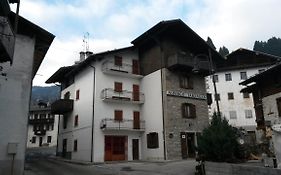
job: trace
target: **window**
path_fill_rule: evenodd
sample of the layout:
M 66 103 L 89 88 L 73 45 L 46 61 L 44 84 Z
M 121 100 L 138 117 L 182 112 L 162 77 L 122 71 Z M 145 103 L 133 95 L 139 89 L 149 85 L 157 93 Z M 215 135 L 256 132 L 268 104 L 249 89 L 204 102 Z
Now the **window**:
M 232 81 L 232 78 L 231 73 L 227 73 L 226 75 L 225 73 L 225 80 L 228 81 Z
M 51 128 L 48 126 L 51 126 L 47 124 L 46 126 L 46 130 L 49 131 L 50 129 Z
M 51 130 L 54 130 L 54 124 L 51 125 Z
M 114 59 L 114 64 L 117 66 L 122 66 L 122 57 L 120 56 L 115 56 Z
M 218 75 L 213 75 L 213 81 L 218 82 L 219 80 Z
M 36 143 L 36 138 L 37 137 L 33 136 L 31 142 L 32 143 Z
M 70 99 L 70 92 L 69 91 L 64 94 L 64 99 Z
M 46 119 L 46 114 L 40 114 L 39 117 L 41 119 Z
M 195 105 L 188 103 L 183 103 L 182 106 L 182 117 L 185 118 L 195 118 L 196 116 L 196 109 Z
M 63 118 L 63 128 L 66 129 L 67 128 L 67 124 L 68 116 L 64 115 Z
M 117 121 L 122 121 L 123 119 L 123 111 L 121 110 L 116 110 L 114 111 L 115 115 L 114 113 L 114 119 Z
M 34 114 L 34 119 L 38 119 L 38 114 Z
M 240 72 L 240 79 L 242 80 L 246 80 L 247 78 L 247 72 Z
M 76 115 L 74 121 L 74 126 L 77 127 L 78 125 L 78 115 Z
M 80 90 L 78 90 L 80 89 L 76 90 L 76 100 L 79 100 L 80 96 Z
M 228 93 L 228 100 L 233 100 L 234 99 L 234 95 L 231 91 L 231 93 Z
M 53 136 L 48 136 L 47 139 L 47 143 L 51 143 L 52 137 Z
M 155 148 L 159 148 L 159 144 L 158 133 L 156 132 L 152 132 L 148 134 L 147 135 L 147 148 L 153 148 L 151 149 Z
M 180 87 L 182 88 L 189 89 L 193 89 L 193 82 L 192 78 L 186 75 L 181 75 L 180 78 Z
M 117 92 L 122 92 L 122 83 L 120 82 L 115 82 L 114 85 L 114 91 Z
M 74 139 L 73 151 L 76 152 L 77 152 L 78 148 L 78 143 L 77 138 L 75 141 Z
M 281 117 L 281 97 L 276 99 L 277 104 L 277 108 L 279 117 Z
M 252 114 L 252 110 L 245 110 L 245 118 L 252 118 L 253 117 Z
M 220 101 L 220 94 L 218 93 L 216 94 L 214 94 L 215 101 L 216 100 Z
M 245 92 L 244 94 L 243 92 L 243 98 L 250 98 L 250 97 L 249 93 Z
M 237 119 L 237 115 L 236 111 L 229 111 L 230 120 L 231 119 Z

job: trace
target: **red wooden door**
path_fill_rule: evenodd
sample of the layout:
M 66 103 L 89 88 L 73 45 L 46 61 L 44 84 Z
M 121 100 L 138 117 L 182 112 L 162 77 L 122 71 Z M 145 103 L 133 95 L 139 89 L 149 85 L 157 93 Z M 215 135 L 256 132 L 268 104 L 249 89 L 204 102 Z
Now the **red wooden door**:
M 138 111 L 134 111 L 133 118 L 133 122 L 134 120 L 133 124 L 133 128 L 136 129 L 140 129 L 140 113 Z
M 132 73 L 134 74 L 138 74 L 136 75 L 140 74 L 139 67 L 139 61 L 137 60 L 133 60 L 132 63 Z
M 139 101 L 140 100 L 140 96 L 139 85 L 133 85 L 133 101 Z

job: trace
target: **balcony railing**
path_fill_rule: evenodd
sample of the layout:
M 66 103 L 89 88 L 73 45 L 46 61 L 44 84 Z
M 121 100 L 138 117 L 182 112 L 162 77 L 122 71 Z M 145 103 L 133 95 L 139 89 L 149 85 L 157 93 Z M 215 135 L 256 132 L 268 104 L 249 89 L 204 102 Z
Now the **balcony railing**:
M 143 132 L 145 129 L 145 121 L 137 121 L 126 119 L 121 120 L 117 120 L 106 118 L 104 119 L 102 119 L 100 126 L 101 129 L 105 131 L 106 130 L 112 130 L 132 131 L 139 131 Z
M 201 57 L 199 56 L 195 58 L 190 55 L 186 54 L 177 53 L 169 57 L 168 58 L 167 67 L 170 69 L 176 69 L 181 67 L 184 68 L 188 68 L 191 70 L 195 68 L 195 67 L 199 70 L 205 71 L 209 71 L 209 64 L 208 57 L 204 56 L 205 57 L 201 56 Z
M 105 101 L 114 102 L 118 102 L 133 103 L 140 104 L 144 103 L 144 94 L 139 92 L 135 92 L 129 91 L 124 90 L 120 92 L 114 91 L 116 90 L 109 88 L 105 88 L 107 89 L 103 89 L 101 93 L 101 99 Z
M 46 134 L 46 130 L 42 129 L 38 130 L 35 130 L 34 133 L 35 135 L 42 136 Z
M 56 101 L 51 104 L 51 112 L 54 114 L 64 114 L 72 111 L 73 109 L 73 100 L 69 99 L 60 99 Z
M 12 30 L 11 26 L 7 17 L 0 16 L 0 29 L 1 33 L 0 36 L 0 63 L 2 62 L 11 61 L 12 63 L 13 58 L 15 41 L 15 37 Z
M 144 76 L 140 75 L 140 71 L 139 67 L 133 67 L 133 65 L 131 64 L 123 63 L 120 67 L 119 65 L 115 65 L 114 61 L 107 61 L 102 64 L 102 71 L 105 73 L 110 74 L 123 76 L 137 78 L 141 78 Z
M 49 118 L 39 119 L 33 118 L 35 119 L 29 119 L 29 124 L 50 124 L 54 123 L 54 118 Z

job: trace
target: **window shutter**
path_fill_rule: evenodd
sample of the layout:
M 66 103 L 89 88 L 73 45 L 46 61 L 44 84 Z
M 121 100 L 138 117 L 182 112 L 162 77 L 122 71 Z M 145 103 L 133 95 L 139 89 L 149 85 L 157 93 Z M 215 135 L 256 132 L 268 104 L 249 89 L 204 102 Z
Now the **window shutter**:
M 115 82 L 114 87 L 115 85 L 114 90 L 117 92 L 122 92 L 122 83 L 118 82 Z
M 74 126 L 78 126 L 78 115 L 75 116 Z
M 122 121 L 123 119 L 123 111 L 121 110 L 115 110 L 115 118 L 113 118 L 117 121 Z
M 76 100 L 79 100 L 80 96 L 80 90 L 76 90 Z
M 117 66 L 122 66 L 122 57 L 120 56 L 115 56 L 114 59 L 114 64 Z
M 196 106 L 192 104 L 190 104 L 190 117 L 192 118 L 196 118 Z

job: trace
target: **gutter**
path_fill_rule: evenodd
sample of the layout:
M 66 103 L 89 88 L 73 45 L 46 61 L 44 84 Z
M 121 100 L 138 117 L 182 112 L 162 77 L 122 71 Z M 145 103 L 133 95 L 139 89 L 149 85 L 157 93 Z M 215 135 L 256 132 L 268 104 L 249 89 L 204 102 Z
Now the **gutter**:
M 89 65 L 92 69 L 93 67 L 93 104 L 92 108 L 93 108 L 92 120 L 91 135 L 91 156 L 90 161 L 93 162 L 93 153 L 94 137 L 94 121 L 95 107 L 94 102 L 95 104 L 95 74 L 96 76 L 95 71 L 95 67 L 91 65 Z

